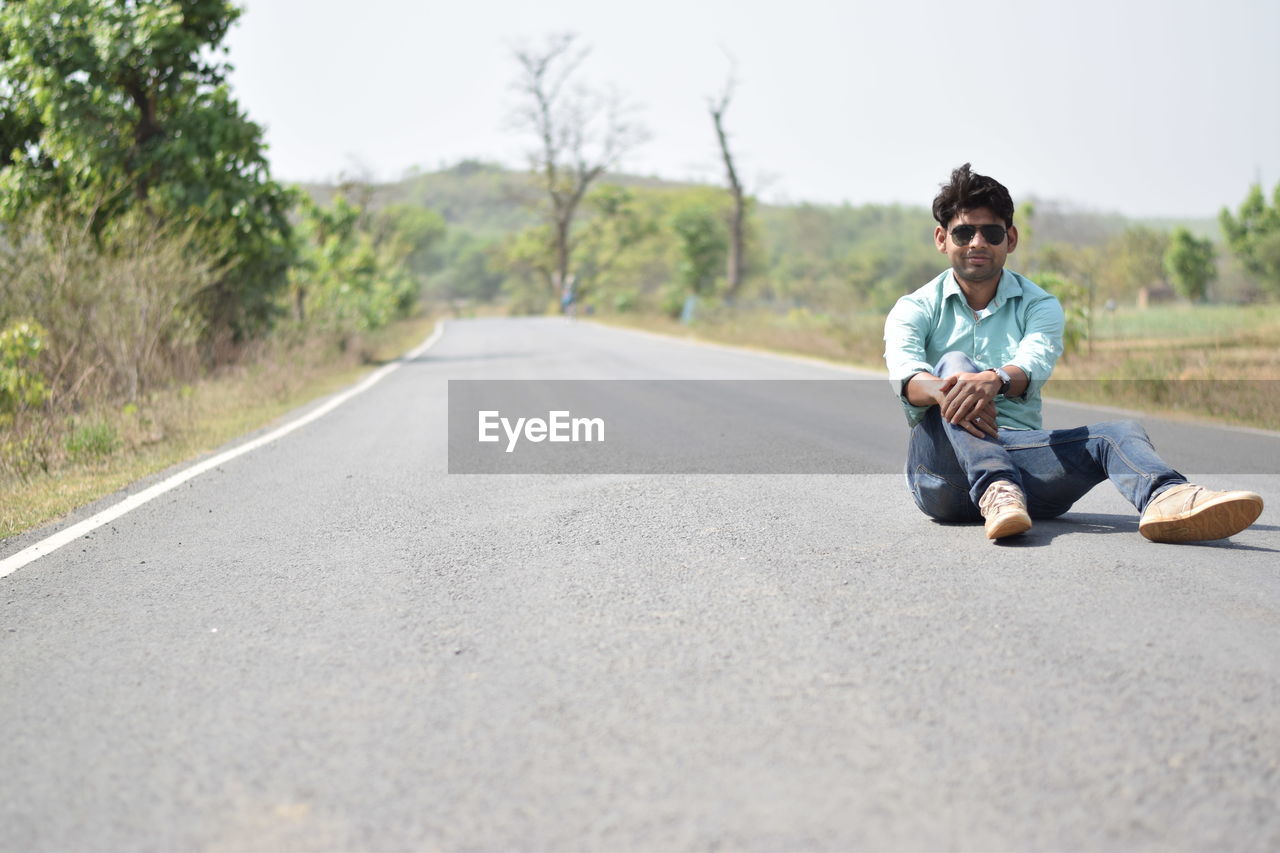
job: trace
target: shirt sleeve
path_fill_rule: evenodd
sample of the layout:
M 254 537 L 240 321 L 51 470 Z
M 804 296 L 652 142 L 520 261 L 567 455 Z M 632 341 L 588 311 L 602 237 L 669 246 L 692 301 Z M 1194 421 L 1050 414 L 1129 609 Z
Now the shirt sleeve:
M 1029 379 L 1027 394 L 1038 391 L 1049 378 L 1063 349 L 1064 312 L 1056 298 L 1050 296 L 1038 300 L 1028 308 L 1024 334 L 1010 363 L 1022 369 Z
M 886 347 L 885 358 L 891 383 L 897 396 L 902 397 L 906 381 L 917 372 L 929 372 L 934 366 L 926 360 L 926 339 L 931 317 L 924 307 L 909 295 L 900 298 L 886 318 L 884 337 Z

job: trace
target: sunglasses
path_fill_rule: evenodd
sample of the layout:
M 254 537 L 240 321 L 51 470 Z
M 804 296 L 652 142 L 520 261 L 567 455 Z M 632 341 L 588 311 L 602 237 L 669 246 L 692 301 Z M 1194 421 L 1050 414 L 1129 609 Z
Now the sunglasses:
M 984 239 L 988 244 L 993 246 L 1001 244 L 1006 238 L 1007 230 L 1004 226 L 992 224 L 977 226 L 965 224 L 955 227 L 950 233 L 952 239 L 957 246 L 967 246 L 980 229 Z

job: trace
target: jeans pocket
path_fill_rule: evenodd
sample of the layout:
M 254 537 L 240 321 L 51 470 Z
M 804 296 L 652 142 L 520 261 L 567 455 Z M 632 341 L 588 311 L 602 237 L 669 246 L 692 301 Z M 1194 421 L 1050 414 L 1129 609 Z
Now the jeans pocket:
M 922 466 L 918 466 L 909 477 L 913 497 L 918 507 L 927 515 L 939 521 L 958 522 L 976 521 L 981 519 L 981 514 L 970 498 L 967 487 L 962 487 L 947 480 Z

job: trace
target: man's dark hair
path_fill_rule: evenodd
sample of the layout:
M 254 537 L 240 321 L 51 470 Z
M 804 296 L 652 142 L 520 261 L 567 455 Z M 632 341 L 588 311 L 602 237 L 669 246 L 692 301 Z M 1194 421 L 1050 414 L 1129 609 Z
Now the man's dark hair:
M 985 207 L 1004 220 L 1006 227 L 1012 227 L 1015 208 L 1007 188 L 992 178 L 972 172 L 969 162 L 953 171 L 948 183 L 942 185 L 940 191 L 933 201 L 932 212 L 935 220 L 945 229 L 953 219 L 962 212 Z

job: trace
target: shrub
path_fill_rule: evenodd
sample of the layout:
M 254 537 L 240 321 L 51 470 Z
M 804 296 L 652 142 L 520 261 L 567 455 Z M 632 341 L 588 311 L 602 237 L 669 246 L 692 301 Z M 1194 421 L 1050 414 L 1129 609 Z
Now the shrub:
M 1064 311 L 1065 319 L 1063 338 L 1063 354 L 1068 357 L 1079 350 L 1080 346 L 1088 337 L 1090 329 L 1090 322 L 1088 306 L 1088 291 L 1084 286 L 1053 272 L 1042 272 L 1037 275 L 1037 282 L 1041 287 L 1057 297 Z
M 0 331 L 0 428 L 8 425 L 24 411 L 43 405 L 48 395 L 45 380 L 38 367 L 37 360 L 43 347 L 47 333 L 37 322 L 19 321 Z
M 73 429 L 66 439 L 64 445 L 66 452 L 71 459 L 79 462 L 98 460 L 111 455 L 122 445 L 116 427 L 104 422 L 98 422 L 77 427 Z
M 64 409 L 84 401 L 137 398 L 146 390 L 198 371 L 198 344 L 203 327 L 197 298 L 218 279 L 219 270 L 190 227 L 165 226 L 138 210 L 115 220 L 96 238 L 89 228 L 90 214 L 45 205 L 7 228 L 0 242 L 0 323 L 15 317 L 39 317 L 41 328 L 39 358 L 50 394 Z

